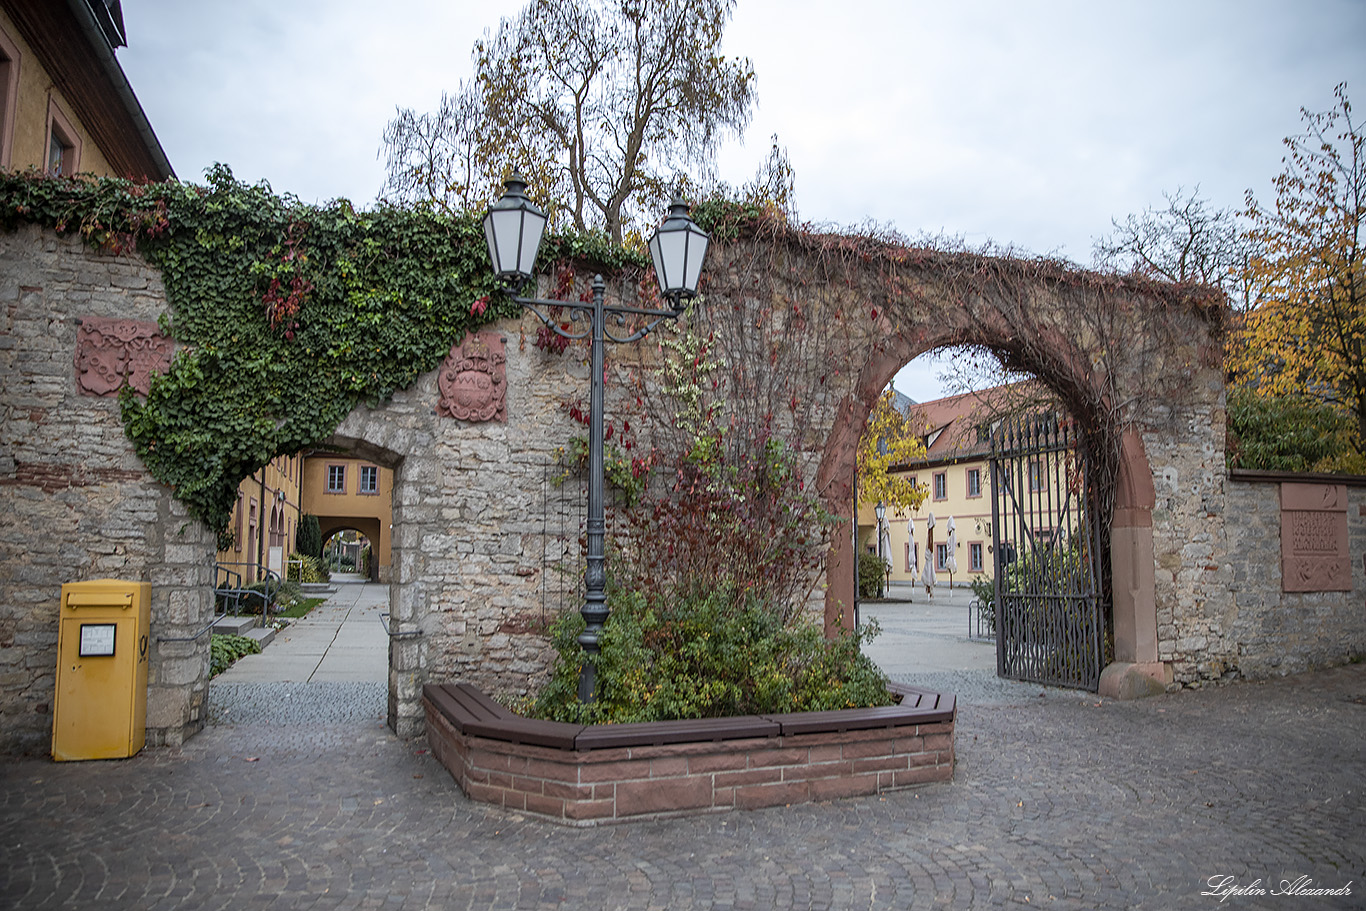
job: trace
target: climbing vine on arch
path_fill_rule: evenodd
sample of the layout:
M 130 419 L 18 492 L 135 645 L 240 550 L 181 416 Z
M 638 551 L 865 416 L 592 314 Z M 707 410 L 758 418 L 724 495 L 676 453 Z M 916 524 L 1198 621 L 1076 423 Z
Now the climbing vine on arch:
M 209 170 L 207 186 L 86 177 L 50 178 L 34 172 L 0 174 L 0 222 L 7 230 L 26 222 L 83 235 L 89 242 L 117 253 L 134 249 L 160 270 L 170 307 L 161 325 L 180 345 L 168 373 L 155 377 L 145 400 L 126 391 L 120 401 L 126 432 L 149 471 L 223 539 L 241 480 L 279 455 L 291 454 L 328 437 L 357 403 L 383 401 L 437 366 L 464 333 L 517 311 L 497 298 L 477 215 L 446 216 L 427 209 L 384 206 L 357 212 L 346 199 L 311 206 L 262 184 L 247 185 L 220 164 Z M 638 257 L 594 235 L 550 237 L 543 256 L 589 258 L 605 269 L 636 265 Z

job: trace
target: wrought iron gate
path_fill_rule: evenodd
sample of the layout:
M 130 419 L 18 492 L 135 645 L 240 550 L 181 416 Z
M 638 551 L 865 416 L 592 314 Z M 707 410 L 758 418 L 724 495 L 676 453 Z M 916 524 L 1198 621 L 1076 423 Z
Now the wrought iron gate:
M 1090 462 L 1070 419 L 1052 414 L 1036 414 L 1002 423 L 992 434 L 991 476 L 993 504 L 993 543 L 998 675 L 1007 678 L 1096 691 L 1104 664 L 1103 543 Z

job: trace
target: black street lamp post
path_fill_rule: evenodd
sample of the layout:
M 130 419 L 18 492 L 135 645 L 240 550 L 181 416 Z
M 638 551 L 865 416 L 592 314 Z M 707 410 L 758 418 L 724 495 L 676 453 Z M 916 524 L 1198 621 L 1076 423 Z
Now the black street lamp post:
M 525 195 L 526 180 L 515 176 L 505 181 L 505 192 L 486 214 L 483 223 L 491 261 L 508 297 L 537 316 L 553 332 L 567 339 L 591 338 L 590 377 L 589 474 L 585 603 L 581 611 L 587 626 L 578 638 L 588 657 L 580 673 L 578 695 L 581 702 L 592 702 L 595 688 L 595 664 L 600 645 L 600 633 L 610 613 L 606 605 L 604 553 L 605 523 L 603 499 L 604 473 L 603 378 L 605 342 L 627 343 L 642 339 L 665 319 L 677 319 L 696 290 L 709 238 L 688 216 L 688 205 L 675 198 L 667 218 L 650 239 L 649 246 L 662 295 L 672 304 L 669 310 L 604 304 L 605 284 L 601 273 L 593 278 L 591 303 L 523 298 L 514 293 L 530 279 L 547 218 Z M 566 330 L 541 309 L 567 306 L 572 320 L 588 320 L 588 328 L 574 333 Z M 619 338 L 607 330 L 605 322 L 609 315 L 617 326 L 625 326 L 627 316 L 652 317 L 645 326 Z

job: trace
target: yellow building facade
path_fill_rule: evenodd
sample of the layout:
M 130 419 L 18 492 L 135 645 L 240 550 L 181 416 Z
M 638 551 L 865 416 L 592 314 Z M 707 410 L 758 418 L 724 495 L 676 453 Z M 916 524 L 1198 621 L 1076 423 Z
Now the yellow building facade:
M 353 529 L 369 541 L 371 549 L 370 579 L 380 582 L 390 582 L 391 552 L 393 471 L 367 460 L 321 452 L 310 452 L 303 460 L 301 492 L 302 512 L 317 516 L 324 543 L 337 532 Z
M 988 439 L 983 431 L 993 396 L 991 391 L 969 393 L 910 406 L 909 421 L 922 428 L 927 456 L 892 472 L 910 479 L 929 494 L 919 509 L 909 510 L 890 508 L 886 512 L 886 534 L 879 552 L 878 522 L 874 503 L 859 503 L 857 515 L 857 547 L 874 554 L 881 553 L 890 566 L 889 581 L 897 583 L 917 582 L 922 578 L 927 555 L 933 561 L 937 585 L 968 584 L 974 579 L 992 577 L 992 502 Z M 948 543 L 949 518 L 954 519 L 955 541 L 951 552 Z M 927 520 L 934 515 L 933 548 Z
M 286 558 L 293 552 L 302 508 L 301 488 L 305 458 L 301 455 L 279 457 L 240 483 L 230 526 L 233 542 L 229 549 L 217 553 L 219 565 L 241 575 L 245 583 L 264 578 L 266 568 L 284 577 Z

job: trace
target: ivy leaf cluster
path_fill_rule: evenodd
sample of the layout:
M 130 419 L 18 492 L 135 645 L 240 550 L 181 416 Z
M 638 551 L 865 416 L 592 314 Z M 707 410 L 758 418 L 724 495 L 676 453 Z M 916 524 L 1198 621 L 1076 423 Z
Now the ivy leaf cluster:
M 161 272 L 171 312 L 161 323 L 179 344 L 168 373 L 154 378 L 145 400 L 126 390 L 120 400 L 126 432 L 149 471 L 222 537 L 228 528 L 239 482 L 278 456 L 291 454 L 327 438 L 358 402 L 382 402 L 436 367 L 466 332 L 517 311 L 497 294 L 477 216 L 386 206 L 358 213 L 345 199 L 314 206 L 274 193 L 267 183 L 247 185 L 220 164 L 209 171 L 207 187 L 172 182 L 148 184 L 109 178 L 48 178 L 33 172 L 0 175 L 0 226 L 37 223 L 61 232 L 78 231 L 93 243 L 120 253 L 134 247 Z M 493 305 L 476 307 L 475 302 L 492 294 Z

